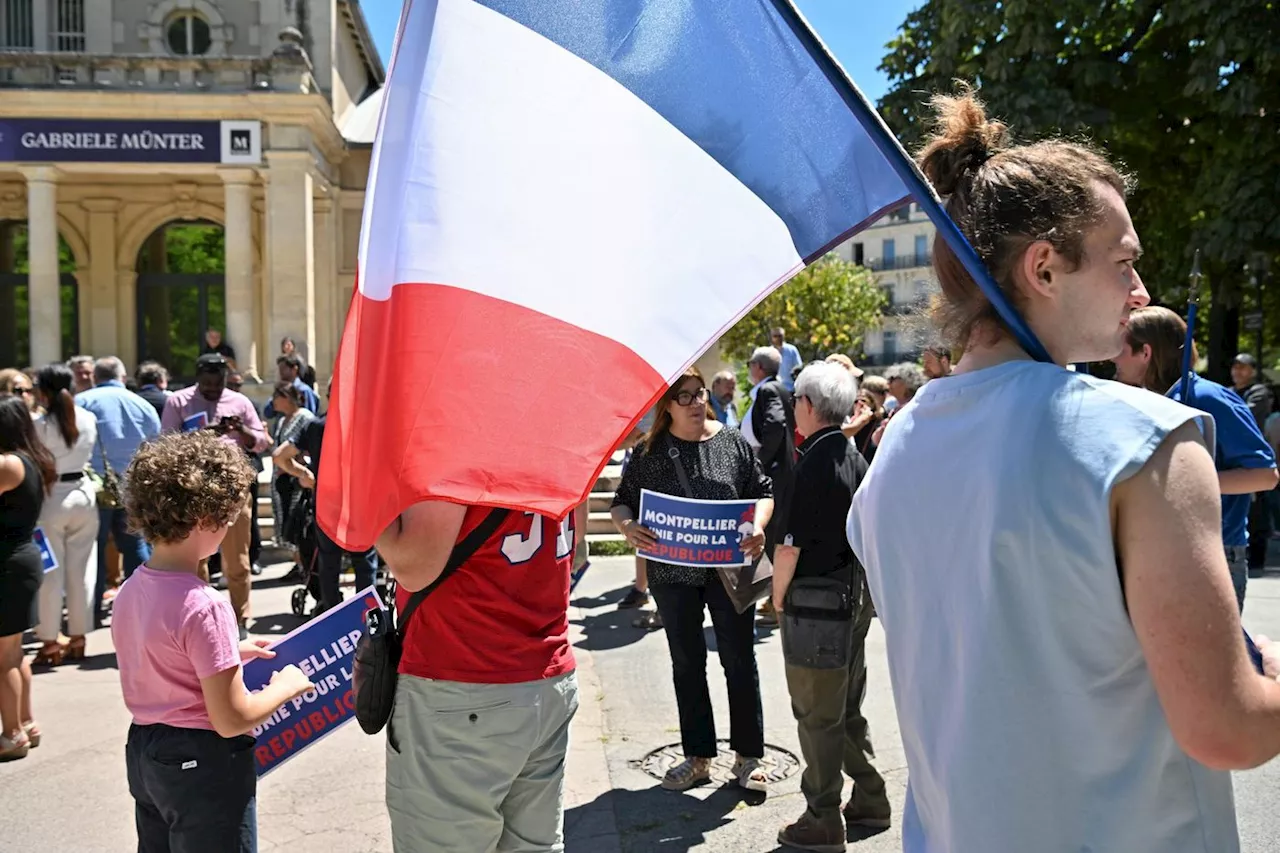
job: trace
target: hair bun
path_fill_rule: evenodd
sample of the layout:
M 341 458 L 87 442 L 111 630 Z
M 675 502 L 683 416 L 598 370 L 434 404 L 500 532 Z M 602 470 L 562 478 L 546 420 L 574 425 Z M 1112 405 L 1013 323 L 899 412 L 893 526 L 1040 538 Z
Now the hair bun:
M 931 105 L 936 115 L 935 131 L 917 155 L 918 164 L 941 197 L 950 196 L 989 159 L 1008 147 L 1008 129 L 1002 122 L 987 119 L 985 108 L 968 85 L 964 84 L 957 95 L 933 95 Z

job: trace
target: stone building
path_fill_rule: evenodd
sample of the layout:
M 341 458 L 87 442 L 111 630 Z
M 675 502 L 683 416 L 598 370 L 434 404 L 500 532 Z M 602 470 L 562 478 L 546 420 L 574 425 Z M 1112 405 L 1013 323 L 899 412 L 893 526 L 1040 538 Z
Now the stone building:
M 937 281 L 932 268 L 931 249 L 936 228 L 914 202 L 884 217 L 835 250 L 842 257 L 865 266 L 874 272 L 878 283 L 886 292 L 888 300 L 883 310 L 884 318 L 880 326 L 866 331 L 862 345 L 866 357 L 860 362 L 865 367 L 885 366 L 900 362 L 918 360 L 923 348 L 932 342 L 925 313 L 929 299 L 937 290 Z
M 155 357 L 179 377 L 189 377 L 206 328 L 219 328 L 235 350 L 241 368 L 270 381 L 282 336 L 298 340 L 322 377 L 329 373 L 354 281 L 364 192 L 383 68 L 357 0 L 0 0 L 0 366 L 48 363 L 78 352 L 119 355 L 128 366 Z

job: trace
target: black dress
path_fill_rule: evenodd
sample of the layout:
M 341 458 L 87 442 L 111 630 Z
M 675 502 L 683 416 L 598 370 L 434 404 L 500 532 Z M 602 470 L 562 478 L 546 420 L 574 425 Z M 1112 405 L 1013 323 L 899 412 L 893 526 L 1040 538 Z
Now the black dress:
M 667 453 L 668 442 L 678 450 L 686 471 L 694 498 L 706 500 L 762 499 L 773 496 L 771 479 L 763 474 L 755 453 L 738 430 L 723 427 L 717 434 L 704 441 L 689 442 L 668 434 L 658 440 L 652 452 L 638 448 L 627 465 L 612 504 L 627 506 L 638 518 L 641 489 L 646 489 L 663 494 L 686 497 L 672 460 Z M 676 566 L 649 559 L 648 580 L 651 585 L 676 584 L 704 586 L 714 574 L 709 568 Z
M 0 494 L 0 637 L 20 634 L 37 624 L 37 599 L 43 576 L 43 566 L 39 550 L 32 539 L 44 501 L 44 490 L 41 476 L 35 465 L 22 454 L 17 454 L 24 467 L 25 478 L 13 489 Z

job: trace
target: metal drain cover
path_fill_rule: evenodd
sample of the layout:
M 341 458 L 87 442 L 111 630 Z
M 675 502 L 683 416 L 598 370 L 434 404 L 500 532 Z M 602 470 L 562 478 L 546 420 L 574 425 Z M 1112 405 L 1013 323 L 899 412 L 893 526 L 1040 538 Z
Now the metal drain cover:
M 661 780 L 670 769 L 685 760 L 682 744 L 676 743 L 661 747 L 650 752 L 641 759 L 631 762 L 632 766 L 643 771 L 656 779 Z M 775 745 L 765 744 L 762 764 L 769 783 L 777 783 L 795 775 L 800 769 L 799 759 L 791 752 Z M 724 784 L 734 781 L 733 766 L 737 755 L 729 748 L 727 738 L 717 741 L 718 754 L 711 763 L 711 777 L 714 782 Z

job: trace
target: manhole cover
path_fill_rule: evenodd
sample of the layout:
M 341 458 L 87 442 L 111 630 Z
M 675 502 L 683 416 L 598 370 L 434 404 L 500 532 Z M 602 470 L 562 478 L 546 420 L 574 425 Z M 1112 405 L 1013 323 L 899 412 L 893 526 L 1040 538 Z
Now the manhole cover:
M 653 750 L 637 761 L 633 761 L 632 765 L 661 781 L 668 770 L 685 760 L 681 743 L 675 743 Z M 764 771 L 770 784 L 780 782 L 796 774 L 800 768 L 800 762 L 794 754 L 775 745 L 765 744 L 762 762 Z M 732 772 L 736 756 L 733 750 L 729 748 L 727 739 L 717 741 L 718 753 L 711 766 L 711 778 L 715 783 L 726 784 L 736 780 Z

